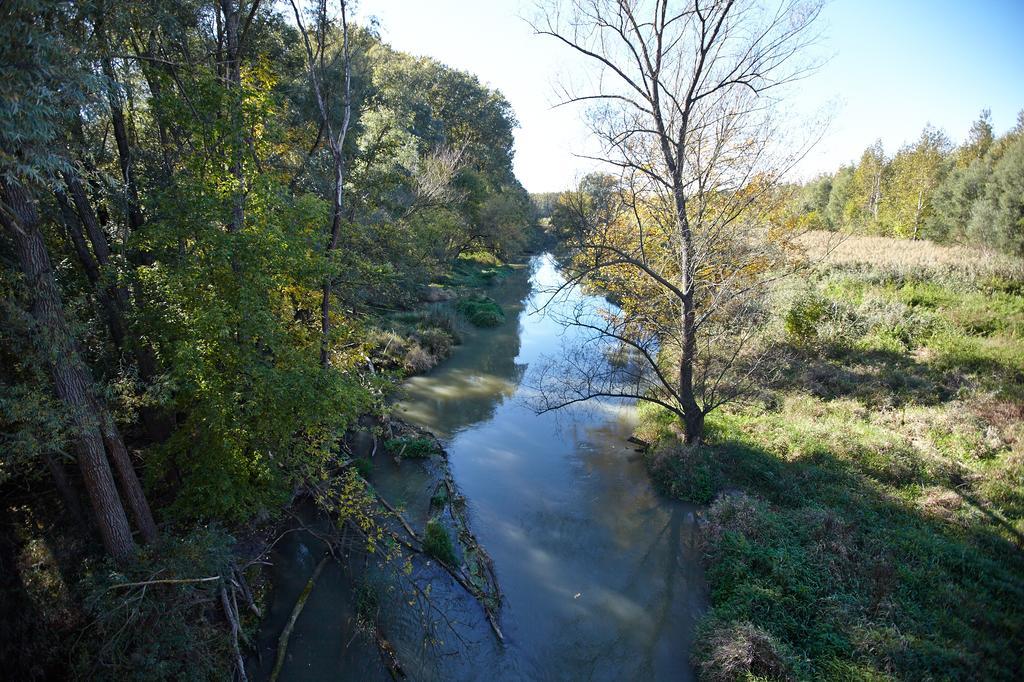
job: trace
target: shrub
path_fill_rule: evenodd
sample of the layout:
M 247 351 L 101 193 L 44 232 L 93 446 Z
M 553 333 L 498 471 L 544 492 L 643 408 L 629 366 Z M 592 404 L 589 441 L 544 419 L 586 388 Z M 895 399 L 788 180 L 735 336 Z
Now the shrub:
M 454 566 L 456 562 L 456 558 L 451 538 L 446 527 L 438 519 L 430 519 L 427 524 L 423 545 L 426 552 L 430 555 L 450 566 Z
M 476 295 L 459 300 L 456 305 L 456 309 L 465 316 L 474 325 L 478 327 L 495 327 L 501 324 L 505 318 L 504 313 L 499 304 L 489 297 L 481 295 Z
M 817 337 L 819 323 L 827 311 L 828 301 L 816 294 L 808 292 L 796 299 L 786 314 L 784 324 L 787 335 L 795 341 L 805 343 Z
M 417 374 L 425 372 L 433 367 L 436 363 L 436 358 L 417 344 L 413 343 L 407 351 L 403 360 L 403 369 L 409 374 Z
M 207 615 L 220 610 L 219 581 L 192 581 L 197 576 L 227 575 L 233 539 L 221 530 L 210 526 L 180 538 L 165 536 L 157 543 L 141 549 L 133 562 L 120 570 L 106 565 L 83 580 L 84 604 L 92 623 L 71 648 L 70 658 L 78 679 L 123 679 L 127 671 L 136 671 L 135 679 L 155 680 L 224 679 L 231 667 L 229 631 Z M 132 583 L 151 581 L 156 576 L 171 583 L 128 586 Z
M 428 352 L 438 360 L 445 358 L 450 354 L 453 343 L 453 339 L 451 335 L 443 329 L 435 327 L 431 327 L 421 330 L 416 334 L 416 338 L 419 344 Z
M 373 464 L 371 460 L 365 457 L 361 457 L 354 460 L 353 464 L 357 472 L 365 479 L 369 477 L 373 470 Z

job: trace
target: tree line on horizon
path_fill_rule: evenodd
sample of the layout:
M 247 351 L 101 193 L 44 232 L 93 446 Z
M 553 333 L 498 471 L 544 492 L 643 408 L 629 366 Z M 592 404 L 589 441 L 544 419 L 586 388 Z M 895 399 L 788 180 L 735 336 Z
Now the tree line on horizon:
M 1015 127 L 1000 137 L 994 134 L 990 110 L 983 111 L 961 144 L 955 145 L 943 131 L 927 124 L 918 139 L 901 147 L 895 154 L 887 155 L 880 140 L 866 148 L 857 162 L 842 165 L 835 171 L 795 185 L 794 214 L 809 227 L 825 230 L 973 245 L 1024 256 L 1024 110 L 1019 114 Z

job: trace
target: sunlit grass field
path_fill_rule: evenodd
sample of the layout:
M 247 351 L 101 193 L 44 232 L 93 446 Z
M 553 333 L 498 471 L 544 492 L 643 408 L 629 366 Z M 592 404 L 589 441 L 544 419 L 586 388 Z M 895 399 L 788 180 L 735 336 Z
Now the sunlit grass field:
M 704 549 L 713 607 L 703 623 L 695 660 L 705 679 L 769 678 L 798 679 L 1019 679 L 1024 669 L 1024 274 L 1020 261 L 968 249 L 881 238 L 850 238 L 827 250 L 829 235 L 815 234 L 808 242 L 824 256 L 809 276 L 789 281 L 776 293 L 776 335 L 788 352 L 781 379 L 756 405 L 728 408 L 709 416 L 710 445 L 691 451 L 667 442 L 666 416 L 644 407 L 643 437 L 663 440 L 651 457 L 654 480 L 671 494 L 710 504 L 705 516 Z

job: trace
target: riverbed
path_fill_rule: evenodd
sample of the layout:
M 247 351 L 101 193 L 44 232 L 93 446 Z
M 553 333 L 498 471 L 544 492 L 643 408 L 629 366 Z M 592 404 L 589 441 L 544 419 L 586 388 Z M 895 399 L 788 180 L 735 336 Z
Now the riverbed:
M 445 447 L 454 481 L 465 497 L 471 529 L 492 558 L 503 597 L 499 621 L 505 640 L 499 643 L 484 618 L 480 606 L 428 561 L 416 561 L 400 579 L 406 587 L 386 587 L 394 570 L 369 569 L 359 579 L 375 581 L 380 598 L 380 623 L 410 680 L 692 680 L 689 657 L 695 625 L 708 603 L 696 540 L 696 507 L 663 499 L 653 491 L 640 455 L 627 440 L 634 426 L 634 406 L 621 400 L 537 415 L 531 402 L 531 373 L 578 338 L 539 308 L 549 301 L 548 290 L 561 281 L 554 259 L 545 253 L 498 284 L 489 293 L 506 309 L 506 322 L 493 330 L 471 330 L 452 357 L 427 374 L 407 380 L 395 411 L 404 420 L 432 431 Z M 391 679 L 370 640 L 355 631 L 348 573 L 335 567 L 322 575 L 292 635 L 282 680 L 358 680 Z M 283 622 L 317 559 L 316 541 L 296 535 L 280 544 L 273 557 L 276 589 L 263 639 L 270 640 L 276 622 Z M 433 482 L 415 463 L 378 456 L 370 481 L 388 498 L 402 505 L 413 524 L 423 528 Z M 587 297 L 574 289 L 550 306 L 571 307 Z

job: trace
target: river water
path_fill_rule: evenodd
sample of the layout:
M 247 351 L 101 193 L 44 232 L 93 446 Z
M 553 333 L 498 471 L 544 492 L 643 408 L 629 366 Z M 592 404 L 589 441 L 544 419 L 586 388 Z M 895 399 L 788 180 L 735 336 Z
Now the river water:
M 425 589 L 417 600 L 407 589 L 383 590 L 380 622 L 411 680 L 692 680 L 689 658 L 695 624 L 708 602 L 696 542 L 695 507 L 662 499 L 653 492 L 642 461 L 627 440 L 634 426 L 632 404 L 603 402 L 585 408 L 537 415 L 530 407 L 531 372 L 580 334 L 536 310 L 549 299 L 544 290 L 561 281 L 553 258 L 543 254 L 488 292 L 506 308 L 506 323 L 493 330 L 473 330 L 451 358 L 426 375 L 409 379 L 396 411 L 403 419 L 433 431 L 446 447 L 454 480 L 467 500 L 471 529 L 492 557 L 504 598 L 499 619 L 506 641 L 498 644 L 478 605 L 428 562 L 418 562 L 404 578 Z M 358 680 L 391 679 L 370 640 L 355 633 L 346 575 L 334 566 L 323 573 L 292 635 L 282 680 Z M 314 540 L 296 535 L 281 543 L 274 553 L 275 592 L 261 644 L 268 649 L 318 558 Z M 411 522 L 422 530 L 432 488 L 430 477 L 407 459 L 397 466 L 390 458 L 378 457 L 371 481 L 386 497 L 403 505 Z M 553 305 L 572 306 L 587 297 L 573 290 Z

